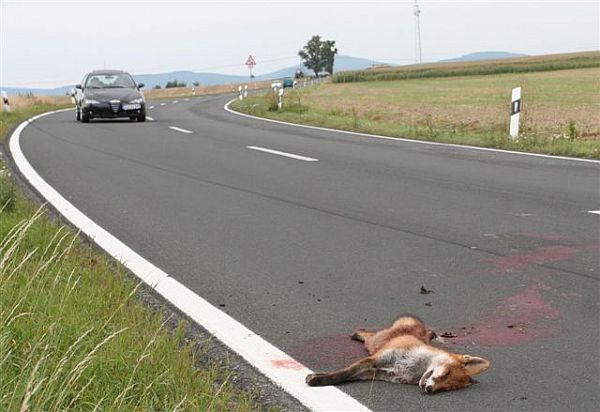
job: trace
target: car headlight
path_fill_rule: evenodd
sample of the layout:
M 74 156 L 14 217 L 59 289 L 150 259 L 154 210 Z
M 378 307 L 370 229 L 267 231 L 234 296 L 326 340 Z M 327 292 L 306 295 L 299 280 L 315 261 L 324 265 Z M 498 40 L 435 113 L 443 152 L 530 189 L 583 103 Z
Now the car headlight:
M 138 98 L 134 99 L 128 102 L 131 104 L 140 104 L 144 102 L 144 99 L 142 98 Z
M 84 99 L 84 104 L 87 105 L 95 104 L 99 104 L 99 101 L 91 99 Z

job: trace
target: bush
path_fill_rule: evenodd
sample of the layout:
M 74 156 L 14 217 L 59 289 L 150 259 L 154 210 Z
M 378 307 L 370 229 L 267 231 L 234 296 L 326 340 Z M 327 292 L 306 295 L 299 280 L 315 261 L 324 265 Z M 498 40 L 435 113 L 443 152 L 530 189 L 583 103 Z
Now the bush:
M 186 87 L 187 84 L 184 82 L 179 82 L 175 79 L 172 81 L 168 81 L 165 87 L 166 88 L 185 87 Z
M 578 138 L 580 135 L 580 131 L 575 121 L 571 120 L 568 124 L 567 129 L 567 133 L 570 140 L 574 140 Z

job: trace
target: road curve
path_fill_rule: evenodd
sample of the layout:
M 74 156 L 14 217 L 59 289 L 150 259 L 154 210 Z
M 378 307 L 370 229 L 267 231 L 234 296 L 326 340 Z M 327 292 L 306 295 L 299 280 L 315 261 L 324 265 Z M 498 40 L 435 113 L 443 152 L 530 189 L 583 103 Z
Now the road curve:
M 403 311 L 417 314 L 440 333 L 447 332 L 446 348 L 489 358 L 493 366 L 473 389 L 433 396 L 420 396 L 416 387 L 365 382 L 344 385 L 340 389 L 374 410 L 572 410 L 593 410 L 598 403 L 599 364 L 599 334 L 598 241 L 600 210 L 599 164 L 369 138 L 269 123 L 245 118 L 223 111 L 227 95 L 158 104 L 148 113 L 154 120 L 142 124 L 117 121 L 75 122 L 73 113 L 65 112 L 39 118 L 21 132 L 21 147 L 29 162 L 48 183 L 95 222 L 190 289 L 311 369 L 324 370 L 340 367 L 365 354 L 359 344 L 347 338 L 355 329 L 384 327 Z M 434 293 L 420 294 L 421 285 Z

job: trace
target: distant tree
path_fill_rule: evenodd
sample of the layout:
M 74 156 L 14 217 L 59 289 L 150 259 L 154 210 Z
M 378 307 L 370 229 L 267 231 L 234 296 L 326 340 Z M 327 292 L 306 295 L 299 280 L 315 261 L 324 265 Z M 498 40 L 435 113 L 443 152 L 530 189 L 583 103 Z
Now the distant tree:
M 333 75 L 333 69 L 335 56 L 339 50 L 335 46 L 335 41 L 328 40 L 323 43 L 323 51 L 325 62 L 325 71 Z
M 158 84 L 154 86 L 153 89 L 161 89 L 161 85 Z
M 186 87 L 186 83 L 184 82 L 179 82 L 175 79 L 172 81 L 168 81 L 165 87 L 166 88 L 185 87 Z
M 198 87 L 200 84 L 200 82 L 196 81 L 192 83 L 194 84 L 193 85 L 196 87 Z
M 322 41 L 320 35 L 314 35 L 307 43 L 302 50 L 297 53 L 303 60 L 304 66 L 314 71 L 316 77 L 318 77 L 320 72 L 324 70 L 332 74 L 335 55 L 339 51 L 335 47 L 335 41 L 328 40 Z

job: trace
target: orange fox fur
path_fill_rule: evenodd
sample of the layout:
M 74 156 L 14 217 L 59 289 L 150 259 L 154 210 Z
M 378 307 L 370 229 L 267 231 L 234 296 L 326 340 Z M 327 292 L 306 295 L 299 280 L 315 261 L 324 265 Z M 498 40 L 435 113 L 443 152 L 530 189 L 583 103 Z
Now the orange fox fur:
M 452 353 L 431 345 L 431 341 L 436 335 L 427 329 L 419 318 L 409 315 L 404 315 L 399 318 L 388 328 L 375 333 L 360 331 L 352 335 L 352 339 L 363 342 L 370 355 L 345 368 L 333 372 L 311 374 L 306 377 L 306 383 L 311 386 L 336 385 L 345 382 L 359 380 L 379 380 L 397 383 L 417 384 L 424 393 L 461 389 L 470 386 L 473 382 L 472 377 L 490 368 L 490 362 L 483 358 Z

